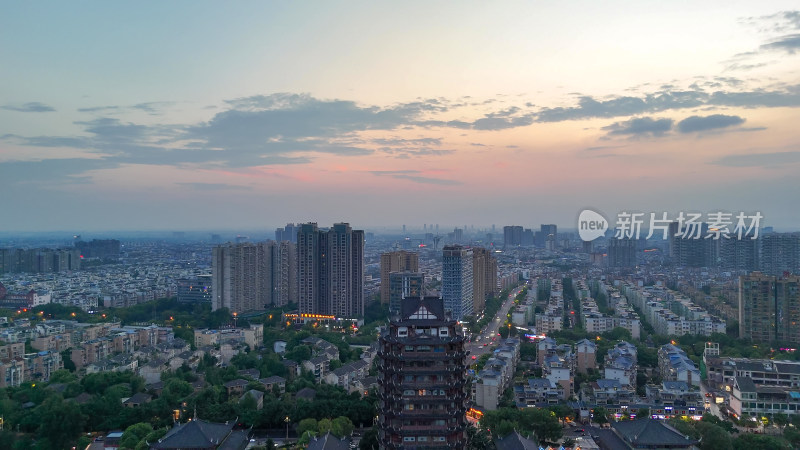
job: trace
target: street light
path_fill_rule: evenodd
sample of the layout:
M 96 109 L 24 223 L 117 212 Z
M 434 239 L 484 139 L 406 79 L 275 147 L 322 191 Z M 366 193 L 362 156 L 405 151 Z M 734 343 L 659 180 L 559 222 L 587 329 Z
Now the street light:
M 284 440 L 288 441 L 288 436 L 289 424 L 290 420 L 288 416 L 286 416 L 284 420 L 284 421 L 286 424 L 286 439 Z

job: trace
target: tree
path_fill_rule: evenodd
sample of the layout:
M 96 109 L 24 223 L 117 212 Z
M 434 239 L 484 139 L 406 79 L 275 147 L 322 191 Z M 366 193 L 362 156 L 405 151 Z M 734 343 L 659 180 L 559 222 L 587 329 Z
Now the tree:
M 77 377 L 69 371 L 65 369 L 59 369 L 61 370 L 54 371 L 51 375 L 49 383 L 69 383 L 77 381 Z
M 710 426 L 706 432 L 702 436 L 700 442 L 700 450 L 711 450 L 726 449 L 730 448 L 733 440 L 730 435 L 721 428 L 717 426 Z
M 363 436 L 359 443 L 359 450 L 378 450 L 379 448 L 378 432 L 377 428 L 373 426 L 373 427 L 366 431 Z
M 343 416 L 339 416 L 332 421 L 331 428 L 331 432 L 338 437 L 343 438 L 351 435 L 353 431 L 354 426 L 351 420 L 347 417 Z
M 743 433 L 733 440 L 732 448 L 735 450 L 787 450 L 791 448 L 789 443 L 778 438 L 772 436 L 748 433 Z
M 649 408 L 642 408 L 637 411 L 636 415 L 636 419 L 647 418 L 651 417 L 650 416 L 650 412 Z
M 306 447 L 312 438 L 316 437 L 316 432 L 311 430 L 310 430 L 303 432 L 300 438 L 298 439 L 297 444 L 302 448 Z
M 549 407 L 550 410 L 555 413 L 556 417 L 560 420 L 564 420 L 568 418 L 572 420 L 575 416 L 574 410 L 566 404 L 560 404 L 554 405 Z
M 121 438 L 120 439 L 120 449 L 127 449 L 134 450 L 139 442 L 144 439 L 147 435 L 153 431 L 152 426 L 147 423 L 141 422 L 132 425 L 125 429 Z
M 50 444 L 50 448 L 68 448 L 75 443 L 78 434 L 83 428 L 86 417 L 82 414 L 79 406 L 73 402 L 64 402 L 60 396 L 49 396 L 36 410 L 41 410 L 40 423 L 37 434 L 41 440 L 46 441 Z
M 297 434 L 302 435 L 307 431 L 312 431 L 316 432 L 318 429 L 318 424 L 316 419 L 312 418 L 307 418 L 300 421 L 297 426 Z
M 787 415 L 782 413 L 775 413 L 774 415 L 773 413 L 772 421 L 782 430 L 789 423 L 789 419 Z
M 492 440 L 489 434 L 483 429 L 470 425 L 467 429 L 468 443 L 467 450 L 492 450 L 495 448 Z
M 332 427 L 332 423 L 331 419 L 325 418 L 320 420 L 319 420 L 317 424 L 317 430 L 320 436 L 321 436 L 330 431 Z
M 605 408 L 601 407 L 596 407 L 593 411 L 593 421 L 601 425 L 608 423 L 608 412 Z

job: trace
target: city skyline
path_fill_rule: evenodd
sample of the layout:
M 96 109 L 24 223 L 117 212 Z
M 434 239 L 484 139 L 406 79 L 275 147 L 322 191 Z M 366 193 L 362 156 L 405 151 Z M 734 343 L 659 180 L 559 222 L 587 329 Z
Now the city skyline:
M 639 4 L 576 2 L 551 5 L 520 2 L 444 4 L 415 3 L 285 4 L 240 3 L 233 7 L 208 3 L 113 5 L 98 3 L 81 6 L 47 3 L 9 5 L 0 21 L 2 76 L 10 88 L 0 99 L 0 207 L 5 212 L 0 231 L 265 229 L 290 222 L 351 223 L 363 229 L 406 223 L 474 223 L 535 226 L 549 222 L 570 230 L 583 208 L 597 209 L 611 219 L 620 211 L 762 212 L 763 224 L 781 231 L 797 229 L 794 193 L 800 191 L 800 149 L 795 125 L 800 119 L 800 86 L 797 82 L 800 13 L 791 2 L 674 4 L 648 2 Z

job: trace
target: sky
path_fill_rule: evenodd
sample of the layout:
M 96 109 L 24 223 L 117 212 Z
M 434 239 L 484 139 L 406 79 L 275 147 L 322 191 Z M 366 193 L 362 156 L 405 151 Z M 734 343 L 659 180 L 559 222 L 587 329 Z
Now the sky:
M 255 2 L 42 2 L 6 2 L 0 22 L 0 231 L 270 229 L 288 222 L 350 222 L 355 228 L 425 224 L 489 226 L 555 224 L 574 229 L 580 210 L 591 207 L 612 219 L 620 212 L 761 212 L 763 225 L 782 230 L 800 229 L 800 14 L 796 2 L 708 1 L 441 2 L 437 1 Z

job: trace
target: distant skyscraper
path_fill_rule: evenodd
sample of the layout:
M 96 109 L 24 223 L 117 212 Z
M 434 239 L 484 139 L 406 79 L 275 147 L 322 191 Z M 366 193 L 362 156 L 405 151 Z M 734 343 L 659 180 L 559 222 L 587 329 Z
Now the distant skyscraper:
M 521 240 L 521 245 L 524 246 L 533 246 L 534 244 L 534 232 L 530 229 L 524 229 L 522 233 Z
M 555 250 L 557 247 L 557 237 L 558 239 L 557 226 L 554 224 L 541 224 L 540 229 L 541 235 L 544 240 L 544 247 L 549 250 Z
M 784 273 L 799 273 L 800 265 L 800 233 L 770 233 L 759 238 L 761 242 L 761 263 L 762 271 L 770 275 L 778 276 Z
M 472 314 L 474 306 L 473 285 L 473 259 L 472 250 L 458 245 L 444 246 L 443 253 L 442 286 L 442 296 L 445 310 L 450 311 L 454 320 L 460 320 L 464 317 Z
M 387 330 L 379 339 L 378 367 L 379 399 L 378 421 L 380 449 L 397 450 L 413 448 L 467 449 L 467 427 L 466 412 L 468 400 L 465 341 L 455 320 L 447 316 L 441 299 L 434 297 L 404 299 L 399 320 L 391 321 Z
M 637 241 L 632 239 L 621 239 L 613 238 L 608 240 L 607 258 L 606 260 L 609 267 L 632 267 L 636 266 L 636 247 Z
M 464 236 L 463 237 L 464 229 L 459 228 L 455 228 L 453 234 L 453 241 L 459 243 L 463 242 Z
M 319 230 L 316 223 L 309 223 L 300 225 L 297 248 L 299 313 L 328 314 L 340 317 L 355 317 L 363 315 L 364 307 L 363 295 L 364 283 L 364 231 L 354 230 L 346 223 L 338 223 L 328 230 Z
M 388 304 L 390 296 L 389 275 L 392 272 L 419 272 L 419 256 L 417 252 L 403 251 L 382 253 L 380 260 L 381 280 L 380 297 L 381 295 L 381 303 Z
M 401 271 L 403 272 L 391 272 L 388 277 L 389 293 L 389 310 L 391 315 L 396 315 L 400 313 L 401 305 L 403 299 L 411 297 L 419 297 L 423 296 L 424 286 L 424 274 L 419 272 Z
M 288 241 L 297 244 L 297 233 L 299 229 L 299 226 L 293 223 L 289 223 L 283 228 L 277 228 L 275 232 L 275 240 L 278 242 L 284 241 Z
M 503 226 L 504 236 L 504 247 L 508 248 L 522 245 L 523 226 Z
M 800 344 L 800 290 L 800 276 L 793 275 L 783 278 L 779 278 L 757 272 L 739 278 L 739 315 L 740 337 L 756 342 L 790 344 L 795 345 Z

